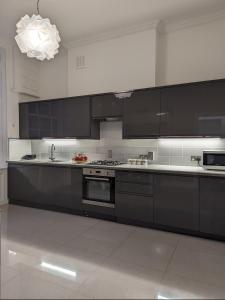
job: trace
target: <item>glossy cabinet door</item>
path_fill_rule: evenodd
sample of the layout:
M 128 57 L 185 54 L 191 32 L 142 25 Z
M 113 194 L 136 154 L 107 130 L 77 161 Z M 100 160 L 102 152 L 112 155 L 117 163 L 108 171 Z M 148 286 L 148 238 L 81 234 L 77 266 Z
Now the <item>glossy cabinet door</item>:
M 81 212 L 82 208 L 81 202 L 82 200 L 82 169 L 74 169 L 65 167 L 33 165 L 11 164 L 10 162 L 8 170 L 8 192 L 10 203 L 13 203 L 37 207 L 36 206 L 43 208 L 56 209 L 71 209 L 71 211 L 77 211 Z
M 219 80 L 217 81 L 212 81 L 206 82 L 201 84 L 202 95 L 201 100 L 198 104 L 199 106 L 198 122 L 200 134 L 204 136 L 214 136 L 225 137 L 225 80 Z
M 201 90 L 199 86 L 194 84 L 188 85 L 174 86 L 162 88 L 161 93 L 161 107 L 160 130 L 160 136 L 200 136 L 199 128 L 198 124 L 199 102 L 201 99 Z M 200 108 L 203 109 L 203 107 Z
M 90 138 L 99 139 L 99 122 L 91 119 L 90 97 L 77 97 L 75 98 L 59 99 L 47 101 L 41 101 L 25 103 L 20 103 L 20 138 L 27 139 L 56 138 Z
M 91 118 L 90 97 L 77 97 L 75 98 L 71 98 L 63 100 L 63 133 L 64 137 L 75 138 L 99 138 L 98 122 L 92 122 Z
M 154 200 L 152 196 L 153 194 L 153 181 L 154 175 L 150 174 L 138 172 L 116 171 L 116 190 L 115 209 L 116 217 L 120 220 L 124 220 L 132 223 L 133 222 L 143 224 L 149 224 L 153 223 L 154 219 Z
M 128 98 L 123 99 L 124 104 L 123 117 L 123 138 L 148 138 L 155 137 L 159 136 L 159 131 L 160 109 L 160 89 L 147 89 L 145 90 L 141 90 L 133 92 L 132 95 Z
M 225 236 L 225 178 L 201 178 L 200 181 L 200 231 L 204 233 L 216 235 L 221 236 Z
M 82 205 L 83 187 L 83 172 L 82 168 L 72 168 L 71 171 L 71 178 L 70 191 L 72 199 L 73 207 L 73 208 L 77 210 L 82 211 Z
M 117 98 L 115 94 L 103 94 L 105 95 L 101 95 L 93 96 L 91 102 L 92 100 L 92 116 L 93 118 L 97 118 L 114 117 L 121 117 L 123 112 L 123 100 L 118 98 Z
M 42 196 L 40 199 L 40 204 L 46 205 L 48 206 L 75 209 L 81 210 L 81 200 L 80 189 L 82 188 L 82 184 L 75 193 L 73 188 L 77 189 L 77 185 L 76 183 L 82 181 L 82 174 L 80 170 L 74 170 L 78 172 L 74 172 L 71 168 L 64 167 L 46 166 L 42 166 L 41 172 L 41 176 Z M 72 186 L 72 182 L 75 183 L 75 186 Z
M 10 203 L 18 203 L 24 201 L 30 204 L 34 203 L 38 203 L 41 196 L 41 168 L 38 166 L 31 165 L 9 164 L 8 167 L 8 195 Z
M 161 91 L 161 108 L 160 131 L 161 136 L 204 136 L 204 137 L 211 136 L 225 136 L 225 80 L 220 80 L 218 81 L 213 81 L 196 83 L 184 85 L 180 85 L 162 88 Z
M 167 175 L 161 174 L 163 175 L 156 175 L 155 191 L 154 195 L 155 201 L 155 220 L 156 224 L 186 230 L 199 231 L 199 180 L 197 177 L 187 176 L 183 176 Z
M 39 106 L 37 102 L 29 103 L 23 103 L 19 104 L 19 126 L 20 138 L 27 139 L 36 139 L 41 138 L 40 131 L 40 125 L 39 110 Z
M 149 224 L 153 223 L 154 206 L 153 201 L 153 197 L 140 195 L 136 194 L 122 193 L 116 193 L 115 207 L 116 217 L 123 220 L 140 223 L 144 223 Z
M 38 114 L 39 120 L 40 138 L 53 137 L 53 109 L 52 111 L 53 106 L 53 102 L 51 101 L 43 101 L 38 103 L 37 103 L 39 111 L 39 116 Z

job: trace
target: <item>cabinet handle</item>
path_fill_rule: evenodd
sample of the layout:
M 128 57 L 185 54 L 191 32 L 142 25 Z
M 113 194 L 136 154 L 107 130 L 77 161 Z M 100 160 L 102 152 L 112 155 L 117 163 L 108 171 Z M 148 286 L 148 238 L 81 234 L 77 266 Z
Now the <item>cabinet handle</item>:
M 167 113 L 165 112 L 160 112 L 162 113 L 157 113 L 156 116 L 158 116 L 158 117 L 167 115 Z
M 114 94 L 116 98 L 121 99 L 130 98 L 132 96 L 133 92 L 131 91 L 127 92 L 116 93 Z

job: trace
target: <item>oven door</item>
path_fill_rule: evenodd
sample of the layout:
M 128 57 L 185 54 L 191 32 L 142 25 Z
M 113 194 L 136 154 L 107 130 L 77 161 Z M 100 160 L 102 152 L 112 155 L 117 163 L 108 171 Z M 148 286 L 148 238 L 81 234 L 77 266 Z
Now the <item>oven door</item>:
M 115 178 L 102 177 L 90 176 L 84 176 L 83 179 L 83 203 L 88 204 L 100 206 L 110 207 L 114 207 L 115 205 Z

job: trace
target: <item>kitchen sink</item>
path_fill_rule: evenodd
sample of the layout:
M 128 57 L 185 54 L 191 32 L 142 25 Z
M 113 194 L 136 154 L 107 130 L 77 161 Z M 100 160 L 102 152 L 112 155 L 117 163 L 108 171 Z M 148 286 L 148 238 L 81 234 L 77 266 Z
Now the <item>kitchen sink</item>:
M 61 162 L 66 162 L 64 160 L 60 160 L 54 159 L 56 160 L 48 160 L 48 162 L 52 163 L 50 162 L 54 163 L 58 163 L 56 162 L 60 163 Z

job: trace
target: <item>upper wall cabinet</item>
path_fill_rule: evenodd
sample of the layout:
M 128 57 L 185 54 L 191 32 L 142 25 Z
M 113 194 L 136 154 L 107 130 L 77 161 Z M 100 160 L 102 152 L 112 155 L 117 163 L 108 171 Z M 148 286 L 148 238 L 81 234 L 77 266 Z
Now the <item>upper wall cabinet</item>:
M 99 138 L 99 123 L 91 120 L 90 99 L 89 97 L 77 97 L 75 98 L 71 98 L 47 101 L 24 103 L 20 104 L 20 138 L 29 139 L 38 139 L 46 137 L 55 138 Z
M 99 138 L 99 123 L 91 120 L 91 112 L 90 97 L 77 97 L 75 98 L 68 98 L 63 101 L 63 131 L 64 137 L 90 138 Z
M 160 132 L 161 136 L 217 136 L 225 137 L 225 80 L 220 80 L 218 81 L 213 81 L 166 87 L 161 89 L 161 109 Z
M 109 117 L 121 117 L 123 112 L 123 100 L 118 97 L 114 94 L 103 94 L 105 95 L 101 95 L 93 96 L 92 101 L 92 117 L 98 119 Z
M 123 138 L 153 138 L 159 136 L 159 131 L 160 109 L 160 89 L 148 89 L 144 90 L 134 91 L 131 96 L 128 98 L 123 99 L 124 103 L 123 116 Z

